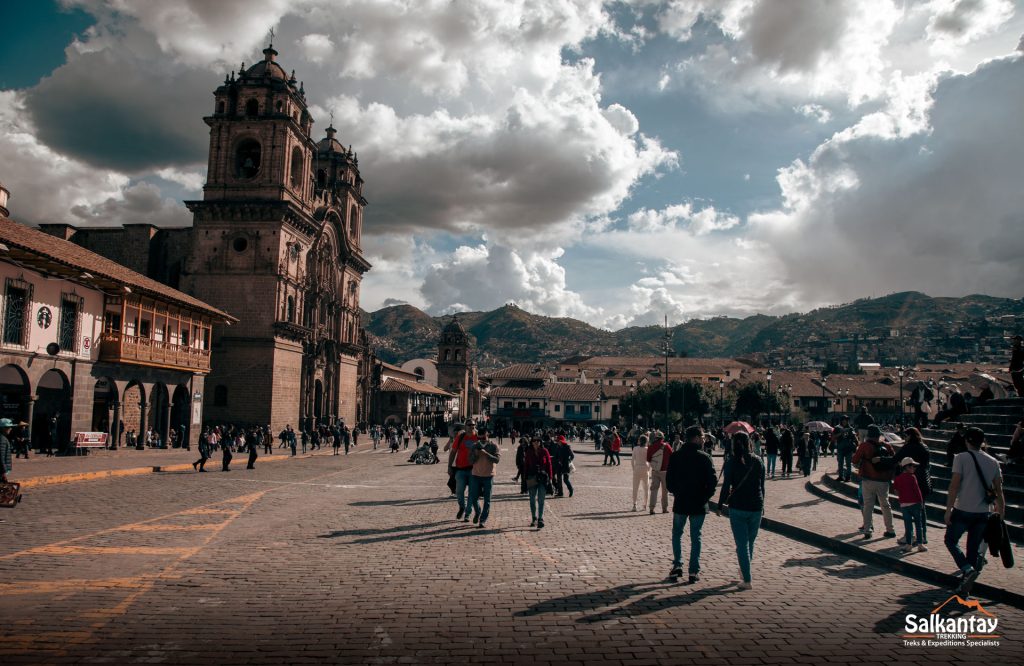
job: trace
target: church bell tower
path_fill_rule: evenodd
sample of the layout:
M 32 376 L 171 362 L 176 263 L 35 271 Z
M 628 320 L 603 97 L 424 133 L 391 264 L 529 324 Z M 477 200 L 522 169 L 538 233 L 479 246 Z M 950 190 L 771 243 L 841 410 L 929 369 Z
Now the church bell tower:
M 213 113 L 203 119 L 210 128 L 208 172 L 202 200 L 185 202 L 195 217 L 191 252 L 182 286 L 194 295 L 238 317 L 241 321 L 228 329 L 219 328 L 213 343 L 215 364 L 207 381 L 206 414 L 211 422 L 269 425 L 277 432 L 288 424 L 298 428 L 341 419 L 354 425 L 356 414 L 356 377 L 360 347 L 359 288 L 362 276 L 370 267 L 361 254 L 362 213 L 365 206 L 355 153 L 340 148 L 332 127 L 319 145 L 311 136 L 313 120 L 308 110 L 304 85 L 278 63 L 272 43 L 263 52 L 263 60 L 228 75 L 213 94 Z M 326 141 L 341 157 L 322 148 Z

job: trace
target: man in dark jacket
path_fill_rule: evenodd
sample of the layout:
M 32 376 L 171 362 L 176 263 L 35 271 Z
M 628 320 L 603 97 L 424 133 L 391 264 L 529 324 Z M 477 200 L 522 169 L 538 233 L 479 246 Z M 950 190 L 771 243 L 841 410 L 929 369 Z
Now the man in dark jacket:
M 708 501 L 713 495 L 718 482 L 711 456 L 702 450 L 703 432 L 699 426 L 690 426 L 685 433 L 685 443 L 680 449 L 671 455 L 666 476 L 666 488 L 674 495 L 672 536 L 673 562 L 669 576 L 675 578 L 682 575 L 681 562 L 681 538 L 686 522 L 690 521 L 690 551 L 688 567 L 689 583 L 695 583 L 699 578 L 700 567 L 699 563 L 702 541 L 701 531 L 708 509 Z
M 554 481 L 555 493 L 554 497 L 561 497 L 564 493 L 564 489 L 568 489 L 569 497 L 573 496 L 574 490 L 570 480 L 570 466 L 574 458 L 574 454 L 564 435 L 559 435 L 552 450 L 552 457 L 555 476 Z

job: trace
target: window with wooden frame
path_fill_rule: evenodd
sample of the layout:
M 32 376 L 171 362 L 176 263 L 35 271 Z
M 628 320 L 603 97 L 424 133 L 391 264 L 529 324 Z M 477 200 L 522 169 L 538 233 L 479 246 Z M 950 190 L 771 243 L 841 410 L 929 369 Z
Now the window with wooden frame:
M 3 324 L 2 339 L 4 343 L 24 346 L 28 343 L 31 321 L 31 314 L 33 285 L 20 279 L 7 278 L 6 280 L 3 316 Z
M 77 353 L 80 334 L 81 314 L 85 299 L 74 293 L 62 293 L 61 300 L 57 342 L 62 350 Z

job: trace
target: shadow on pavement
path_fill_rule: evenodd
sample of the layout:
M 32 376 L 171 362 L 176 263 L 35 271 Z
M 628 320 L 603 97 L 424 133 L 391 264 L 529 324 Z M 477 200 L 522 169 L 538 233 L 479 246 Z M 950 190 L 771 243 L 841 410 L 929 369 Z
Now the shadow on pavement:
M 698 603 L 706 599 L 741 591 L 734 582 L 713 587 L 700 589 L 691 592 L 668 597 L 649 594 L 625 606 L 577 619 L 577 623 L 596 623 L 608 621 L 616 621 L 623 618 L 634 617 Z
M 447 524 L 451 521 L 441 521 L 432 523 L 422 523 L 388 528 L 374 529 L 337 530 L 326 534 L 318 535 L 318 538 L 335 538 L 353 536 L 370 536 L 398 532 L 412 531 Z
M 821 503 L 825 501 L 824 499 L 819 498 L 797 503 L 793 503 L 779 506 L 779 509 L 788 509 L 806 507 L 813 506 Z
M 579 593 L 539 602 L 524 610 L 516 612 L 513 616 L 520 617 L 529 617 L 547 613 L 566 612 L 594 610 L 604 607 L 622 603 L 637 595 L 649 593 L 667 587 L 665 582 L 638 584 L 633 583 L 600 590 Z
M 792 558 L 783 563 L 782 567 L 806 567 L 820 570 L 827 575 L 843 579 L 861 579 L 884 575 L 888 572 L 880 568 L 865 564 L 858 563 L 854 566 L 845 566 L 857 561 L 835 554 L 824 554 L 820 556 L 800 559 Z

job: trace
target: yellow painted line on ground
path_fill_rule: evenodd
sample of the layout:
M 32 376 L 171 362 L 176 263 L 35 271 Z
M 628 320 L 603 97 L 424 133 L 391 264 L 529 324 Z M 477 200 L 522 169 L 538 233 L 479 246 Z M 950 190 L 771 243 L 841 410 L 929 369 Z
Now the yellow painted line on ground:
M 42 546 L 29 551 L 34 555 L 81 555 L 85 554 L 108 555 L 189 555 L 198 551 L 195 547 L 128 546 L 85 546 L 64 545 L 60 546 Z
M 14 475 L 11 480 L 20 483 L 23 490 L 54 485 L 119 477 L 134 476 L 154 473 L 154 467 L 159 467 L 160 472 L 178 472 L 191 470 L 193 466 L 189 463 L 169 465 L 153 465 L 142 467 L 84 472 L 32 477 L 21 479 Z M 257 464 L 292 459 L 290 455 L 267 455 L 259 457 Z M 301 454 L 294 457 L 296 459 L 313 457 L 315 454 Z M 219 464 L 219 460 L 211 458 L 208 465 Z
M 179 531 L 183 532 L 192 531 L 199 531 L 213 529 L 221 525 L 223 523 L 206 523 L 208 524 L 188 525 L 157 525 L 153 524 L 147 525 L 136 525 L 123 528 L 123 531 L 130 532 L 168 532 Z
M 25 581 L 10 583 L 0 583 L 0 595 L 24 595 L 61 593 L 71 591 L 88 591 L 106 589 L 129 589 L 138 587 L 143 584 L 147 576 L 103 579 L 69 579 L 58 581 Z

